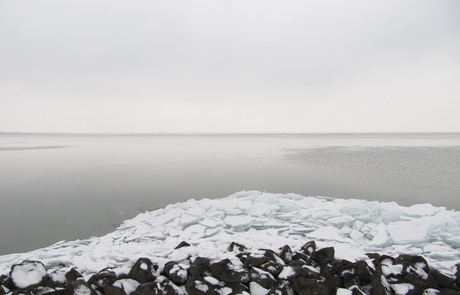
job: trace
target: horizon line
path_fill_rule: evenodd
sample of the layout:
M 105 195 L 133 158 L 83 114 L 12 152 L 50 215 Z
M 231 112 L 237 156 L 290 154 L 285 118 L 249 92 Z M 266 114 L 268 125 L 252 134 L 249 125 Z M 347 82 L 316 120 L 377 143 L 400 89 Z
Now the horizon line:
M 389 131 L 381 132 L 219 132 L 221 133 L 215 132 L 30 132 L 0 131 L 0 135 L 76 135 L 103 136 L 101 135 L 110 136 L 138 136 L 161 135 L 168 135 L 172 136 L 185 135 L 369 135 L 373 134 L 378 135 L 405 134 L 460 134 L 460 131 L 403 131 L 393 132 Z

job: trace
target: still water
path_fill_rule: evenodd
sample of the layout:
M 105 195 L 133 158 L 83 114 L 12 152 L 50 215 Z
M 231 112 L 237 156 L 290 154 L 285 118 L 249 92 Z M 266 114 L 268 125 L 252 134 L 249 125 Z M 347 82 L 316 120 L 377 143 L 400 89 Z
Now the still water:
M 293 192 L 308 196 L 323 196 L 388 201 L 395 201 L 402 205 L 428 202 L 460 211 L 460 134 L 375 134 L 281 135 L 22 135 L 0 134 L 0 254 L 32 250 L 62 240 L 71 240 L 109 233 L 121 222 L 147 210 L 151 210 L 191 198 L 220 198 L 241 190 L 256 190 L 280 193 Z

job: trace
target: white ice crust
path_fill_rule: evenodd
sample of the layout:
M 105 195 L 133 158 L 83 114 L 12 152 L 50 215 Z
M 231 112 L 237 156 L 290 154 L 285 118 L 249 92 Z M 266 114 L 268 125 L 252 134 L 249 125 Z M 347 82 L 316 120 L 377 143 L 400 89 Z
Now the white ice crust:
M 57 267 L 62 264 L 74 266 L 87 277 L 109 266 L 126 273 L 139 257 L 147 257 L 161 265 L 171 260 L 179 261 L 188 257 L 204 256 L 216 260 L 228 258 L 236 262 L 235 254 L 227 251 L 230 242 L 237 242 L 253 250 L 270 248 L 276 250 L 288 244 L 296 251 L 309 240 L 316 240 L 318 247 L 334 246 L 336 259 L 354 260 L 368 258 L 364 253 L 373 252 L 395 255 L 403 253 L 424 256 L 431 265 L 448 274 L 455 274 L 455 265 L 460 263 L 460 212 L 425 204 L 404 207 L 392 202 L 381 202 L 350 199 L 335 199 L 320 197 L 306 197 L 294 194 L 274 194 L 255 191 L 242 191 L 225 198 L 194 200 L 170 205 L 165 208 L 141 214 L 122 223 L 117 230 L 104 236 L 69 242 L 60 242 L 48 247 L 25 253 L 0 256 L 0 274 L 8 274 L 11 265 L 27 260 L 39 260 L 49 268 Z M 180 242 L 185 240 L 192 246 L 174 249 Z M 388 268 L 392 273 L 398 270 Z M 254 284 L 253 289 L 261 290 Z

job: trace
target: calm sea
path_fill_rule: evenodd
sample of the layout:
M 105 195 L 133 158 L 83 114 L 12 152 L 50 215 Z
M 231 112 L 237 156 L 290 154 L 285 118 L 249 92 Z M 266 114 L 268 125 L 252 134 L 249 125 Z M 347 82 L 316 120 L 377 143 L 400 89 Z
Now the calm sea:
M 241 190 L 256 190 L 280 193 L 293 192 L 308 196 L 322 196 L 387 201 L 395 201 L 403 205 L 428 202 L 460 211 L 460 134 L 361 134 L 295 135 L 24 135 L 0 134 L 0 254 L 26 251 L 45 246 L 61 240 L 71 240 L 109 233 L 121 222 L 147 210 L 151 210 L 191 198 L 220 198 Z

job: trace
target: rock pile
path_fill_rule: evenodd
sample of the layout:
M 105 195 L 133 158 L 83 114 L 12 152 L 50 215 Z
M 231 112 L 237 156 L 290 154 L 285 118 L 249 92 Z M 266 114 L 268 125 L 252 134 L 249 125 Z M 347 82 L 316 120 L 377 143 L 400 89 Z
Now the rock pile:
M 448 276 L 435 269 L 431 269 L 424 257 L 411 255 L 402 255 L 395 257 L 377 254 L 368 254 L 369 259 L 353 262 L 334 259 L 334 247 L 317 249 L 314 241 L 309 241 L 298 251 L 294 251 L 287 245 L 277 251 L 266 249 L 250 251 L 240 244 L 232 243 L 228 249 L 238 260 L 226 259 L 214 262 L 205 257 L 193 257 L 180 261 L 170 261 L 161 266 L 148 258 L 139 258 L 128 273 L 118 274 L 109 268 L 104 269 L 85 280 L 78 270 L 65 268 L 47 269 L 40 261 L 26 261 L 12 266 L 9 275 L 0 276 L 0 294 L 51 295 L 146 295 L 155 294 L 180 295 L 185 294 L 194 295 L 271 294 L 275 295 L 318 294 L 360 295 L 365 294 L 379 295 L 394 294 L 429 294 L 449 295 L 460 294 L 460 275 L 458 270 L 455 277 Z M 177 247 L 188 247 L 188 243 L 182 243 Z

